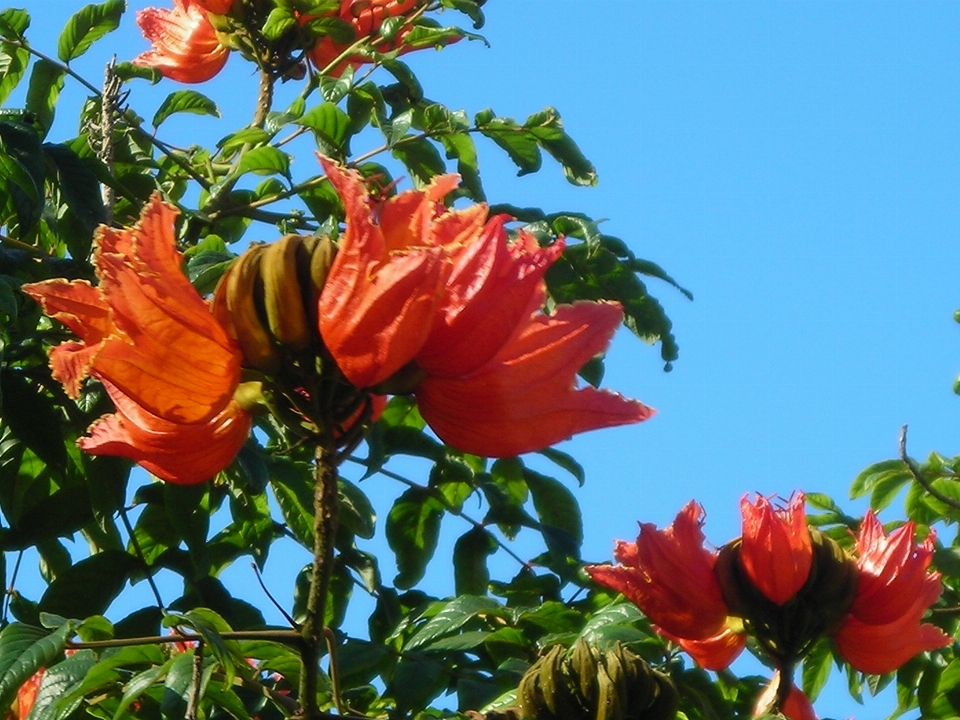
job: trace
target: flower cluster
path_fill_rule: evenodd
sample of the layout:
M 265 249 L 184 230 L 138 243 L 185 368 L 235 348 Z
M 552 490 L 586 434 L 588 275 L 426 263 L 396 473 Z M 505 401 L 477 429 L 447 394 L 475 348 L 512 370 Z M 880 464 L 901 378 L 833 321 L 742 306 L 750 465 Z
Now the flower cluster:
M 438 176 L 423 190 L 405 192 L 382 202 L 372 200 L 359 175 L 322 158 L 325 171 L 345 203 L 346 229 L 320 299 L 320 336 L 347 379 L 359 389 L 416 395 L 422 416 L 441 439 L 460 450 L 490 457 L 509 456 L 540 449 L 582 431 L 646 420 L 654 411 L 640 403 L 609 392 L 576 387 L 576 373 L 588 360 L 605 349 L 623 314 L 617 303 L 580 302 L 555 308 L 549 316 L 541 311 L 547 294 L 542 276 L 563 250 L 562 242 L 543 249 L 527 234 L 508 244 L 503 215 L 488 219 L 485 204 L 452 211 L 441 202 L 458 184 L 457 175 Z
M 933 533 L 918 545 L 914 542 L 915 526 L 909 522 L 887 536 L 873 513 L 868 511 L 857 536 L 855 557 L 843 551 L 835 542 L 806 525 L 803 493 L 796 493 L 784 508 L 775 507 L 765 498 L 741 500 L 742 536 L 714 552 L 704 547 L 703 508 L 692 500 L 665 530 L 643 522 L 636 543 L 618 541 L 614 554 L 619 566 L 597 565 L 585 568 L 597 583 L 621 592 L 645 612 L 662 635 L 678 643 L 705 669 L 724 670 L 743 649 L 750 632 L 790 681 L 793 665 L 822 636 L 832 637 L 840 655 L 856 669 L 868 673 L 889 673 L 918 653 L 946 646 L 950 638 L 934 626 L 920 620 L 941 593 L 940 575 L 929 571 L 933 550 Z
M 224 42 L 233 45 L 233 41 L 220 37 L 209 15 L 226 15 L 235 11 L 236 0 L 173 0 L 173 9 L 147 8 L 137 13 L 137 22 L 144 36 L 154 46 L 134 59 L 134 64 L 155 68 L 168 78 L 185 83 L 198 83 L 208 81 L 223 69 L 230 51 Z M 352 27 L 355 39 L 376 37 L 387 18 L 408 16 L 415 11 L 421 0 L 341 0 L 339 9 L 331 13 Z M 308 48 L 307 56 L 317 69 L 333 75 L 341 75 L 348 66 L 356 67 L 369 60 L 358 53 L 333 65 L 337 59 L 353 42 L 339 43 L 325 35 Z M 375 40 L 374 49 L 384 52 L 400 48 L 408 30 L 398 33 L 390 39 L 383 38 Z M 295 13 L 301 27 L 319 16 Z
M 137 226 L 119 231 L 102 225 L 95 239 L 94 265 L 100 282 L 97 287 L 84 280 L 55 279 L 23 286 L 23 291 L 38 301 L 46 314 L 60 321 L 81 340 L 65 342 L 53 349 L 50 356 L 53 377 L 61 382 L 70 397 L 77 397 L 83 380 L 90 375 L 100 380 L 117 409 L 115 413 L 101 418 L 79 442 L 81 448 L 92 454 L 128 457 L 163 479 L 180 483 L 204 482 L 230 463 L 248 436 L 252 418 L 233 397 L 240 381 L 241 351 L 211 313 L 208 306 L 181 271 L 182 257 L 175 247 L 174 224 L 178 213 L 155 194 L 145 207 Z

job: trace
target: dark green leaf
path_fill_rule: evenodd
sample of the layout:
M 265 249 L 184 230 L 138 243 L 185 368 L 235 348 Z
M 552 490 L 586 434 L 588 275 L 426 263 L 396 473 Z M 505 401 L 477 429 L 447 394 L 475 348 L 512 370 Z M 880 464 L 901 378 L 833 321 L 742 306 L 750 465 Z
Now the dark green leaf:
M 98 40 L 118 27 L 125 8 L 125 0 L 107 0 L 99 5 L 87 5 L 71 17 L 61 34 L 58 43 L 58 56 L 61 61 L 67 63 L 83 54 Z
M 540 146 L 562 165 L 566 178 L 573 184 L 584 186 L 594 186 L 598 183 L 596 169 L 582 153 L 576 144 L 563 129 L 563 125 L 559 113 L 553 108 L 549 107 L 544 110 L 529 117 L 522 126 L 529 131 Z
M 585 480 L 585 473 L 583 468 L 571 455 L 553 448 L 547 448 L 538 452 L 551 461 L 571 474 L 577 481 L 579 486 L 583 487 Z
M 442 157 L 434 144 L 423 138 L 414 138 L 403 140 L 394 145 L 391 152 L 407 169 L 418 186 L 426 185 L 434 176 L 446 173 L 446 167 Z
M 401 659 L 394 671 L 387 687 L 387 693 L 395 699 L 397 706 L 397 712 L 401 715 L 406 715 L 412 708 L 422 708 L 434 697 L 441 692 L 445 685 L 446 670 L 441 663 L 430 660 L 413 660 Z
M 221 114 L 213 100 L 194 90 L 179 90 L 169 94 L 163 101 L 153 117 L 152 123 L 154 127 L 158 127 L 171 115 L 179 113 L 188 113 L 211 116 L 219 118 Z
M 525 469 L 524 476 L 531 493 L 535 510 L 542 524 L 558 528 L 570 534 L 578 544 L 583 542 L 583 527 L 579 505 L 572 492 L 556 479 Z
M 136 560 L 126 552 L 108 550 L 79 561 L 57 577 L 44 593 L 39 604 L 40 611 L 66 616 L 85 617 L 104 613 L 123 588 L 131 572 L 136 566 Z
M 116 63 L 115 69 L 115 73 L 120 80 L 126 82 L 134 78 L 146 80 L 152 84 L 157 84 L 164 77 L 157 68 L 140 66 L 127 61 Z
M 499 146 L 506 151 L 510 158 L 519 169 L 518 175 L 524 175 L 536 172 L 541 168 L 542 159 L 537 140 L 531 132 L 517 124 L 515 120 L 508 118 L 499 118 L 495 116 L 492 110 L 485 110 L 475 115 L 475 123 L 482 134 L 492 140 Z
M 358 486 L 348 480 L 342 478 L 337 481 L 340 494 L 340 522 L 344 524 L 351 533 L 364 539 L 374 538 L 376 518 L 375 510 L 366 495 Z
M 388 515 L 386 523 L 386 535 L 390 548 L 395 552 L 399 572 L 394 582 L 397 587 L 405 589 L 412 587 L 423 577 L 428 563 L 436 550 L 441 521 L 444 511 L 443 505 L 430 491 L 422 488 L 410 488 L 396 500 Z
M 188 260 L 187 269 L 189 278 L 199 293 L 204 296 L 212 293 L 220 279 L 236 258 L 234 254 L 223 251 L 204 251 L 193 256 Z
M 10 368 L 4 368 L 0 373 L 0 391 L 7 412 L 3 413 L 4 420 L 9 426 L 16 437 L 48 464 L 61 469 L 65 468 L 67 461 L 67 455 L 61 430 L 61 418 L 52 400 L 43 389 L 31 383 L 20 373 Z
M 487 558 L 496 552 L 498 546 L 495 538 L 483 527 L 478 526 L 463 534 L 455 543 L 453 555 L 455 586 L 456 595 L 481 595 L 486 594 L 490 576 L 487 564 Z
M 54 111 L 60 92 L 63 88 L 65 72 L 60 66 L 53 62 L 42 58 L 33 65 L 26 98 L 26 108 L 35 114 L 36 121 L 44 130 L 44 134 L 50 129 L 54 118 Z
M 462 187 L 467 190 L 471 199 L 477 202 L 484 202 L 486 198 L 482 185 L 479 170 L 479 163 L 475 144 L 472 137 L 465 131 L 452 134 L 445 134 L 439 138 L 445 149 L 446 159 L 457 159 L 457 171 L 462 179 Z

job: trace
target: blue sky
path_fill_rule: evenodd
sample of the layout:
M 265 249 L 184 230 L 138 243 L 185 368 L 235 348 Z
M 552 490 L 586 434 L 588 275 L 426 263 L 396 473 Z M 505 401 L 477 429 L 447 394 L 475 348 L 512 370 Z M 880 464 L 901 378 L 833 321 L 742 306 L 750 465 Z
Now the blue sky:
M 585 557 L 608 559 L 614 538 L 635 536 L 637 519 L 665 525 L 688 499 L 697 498 L 708 508 L 707 535 L 718 545 L 739 533 L 738 499 L 746 492 L 787 495 L 796 489 L 829 493 L 854 515 L 865 507 L 846 499 L 852 477 L 870 463 L 896 456 L 899 427 L 909 422 L 911 455 L 958 452 L 960 403 L 950 386 L 960 367 L 960 328 L 951 318 L 960 303 L 958 243 L 960 171 L 960 5 L 950 2 L 735 2 L 514 0 L 487 4 L 489 49 L 476 42 L 405 57 L 420 76 L 429 97 L 472 113 L 488 106 L 519 119 L 550 104 L 560 109 L 567 129 L 598 168 L 601 184 L 592 189 L 572 188 L 549 159 L 538 175 L 520 178 L 498 148 L 481 144 L 481 165 L 490 201 L 578 211 L 607 220 L 604 229 L 626 240 L 638 255 L 659 263 L 696 296 L 693 302 L 654 280 L 649 286 L 673 319 L 681 353 L 672 373 L 663 373 L 658 353 L 622 330 L 609 353 L 606 385 L 658 407 L 658 416 L 639 426 L 591 433 L 560 446 L 583 461 L 589 477 L 580 494 L 586 525 Z M 254 96 L 237 90 L 254 79 L 236 56 L 220 79 L 202 88 L 220 103 L 226 118 L 170 120 L 163 137 L 209 142 L 248 122 Z M 37 47 L 51 49 L 66 17 L 85 3 L 72 0 L 27 0 L 24 4 L 36 17 L 30 36 Z M 124 59 L 146 49 L 129 12 L 110 49 Z M 831 690 L 817 704 L 822 716 L 875 715 Z M 131 95 L 132 105 L 148 118 L 162 96 L 140 84 Z M 106 46 L 77 61 L 77 68 L 98 83 Z M 383 497 L 383 517 L 396 488 L 384 483 L 366 489 Z M 901 509 L 898 501 L 881 518 L 891 521 Z

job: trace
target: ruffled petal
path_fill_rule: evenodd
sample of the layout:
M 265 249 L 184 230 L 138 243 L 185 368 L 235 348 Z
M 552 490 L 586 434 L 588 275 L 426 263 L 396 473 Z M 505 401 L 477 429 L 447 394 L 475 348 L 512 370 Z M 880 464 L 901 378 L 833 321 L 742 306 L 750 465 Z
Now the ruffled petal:
M 120 390 L 106 381 L 104 385 L 117 408 L 116 412 L 101 419 L 90 428 L 89 436 L 81 438 L 78 444 L 84 451 L 96 455 L 109 455 L 129 458 L 163 480 L 179 484 L 196 484 L 209 480 L 229 465 L 248 437 L 252 423 L 251 415 L 243 410 L 232 400 L 215 416 L 206 422 L 191 424 L 172 423 L 152 415 L 123 394 Z
M 639 402 L 613 393 L 592 388 L 576 389 L 576 372 L 592 357 L 605 348 L 621 317 L 621 309 L 616 303 L 583 303 L 560 307 L 554 316 L 535 316 L 488 363 L 469 376 L 457 378 L 427 377 L 415 391 L 422 416 L 442 440 L 460 450 L 490 457 L 503 457 L 538 450 L 583 431 L 643 421 L 652 416 L 655 411 Z
M 136 20 L 145 38 L 153 45 L 152 49 L 136 57 L 132 62 L 137 65 L 156 68 L 166 77 L 184 83 L 197 83 L 212 79 L 224 66 L 230 51 L 220 44 L 204 9 L 190 0 L 175 0 L 173 9 L 147 8 L 137 12 Z

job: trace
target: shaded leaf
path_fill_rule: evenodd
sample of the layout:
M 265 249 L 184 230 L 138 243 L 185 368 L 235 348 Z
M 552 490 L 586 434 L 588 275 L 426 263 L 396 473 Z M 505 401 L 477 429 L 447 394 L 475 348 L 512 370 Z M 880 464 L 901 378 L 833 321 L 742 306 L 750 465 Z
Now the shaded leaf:
M 397 587 L 405 589 L 412 587 L 423 577 L 428 563 L 436 549 L 444 509 L 440 501 L 424 488 L 410 488 L 397 499 L 389 512 L 386 523 L 386 538 L 391 549 L 395 553 L 399 572 L 394 582 Z

